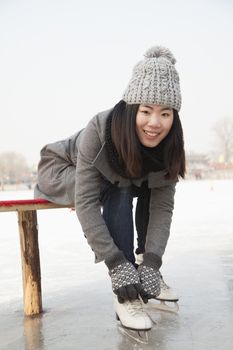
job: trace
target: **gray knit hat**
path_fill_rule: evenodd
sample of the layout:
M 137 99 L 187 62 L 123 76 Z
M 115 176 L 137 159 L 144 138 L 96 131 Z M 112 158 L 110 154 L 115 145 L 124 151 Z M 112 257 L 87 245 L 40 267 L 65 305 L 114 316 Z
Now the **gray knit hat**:
M 181 104 L 181 95 L 179 81 L 179 77 L 175 67 L 176 60 L 170 50 L 161 46 L 154 46 L 145 52 L 145 59 L 137 63 L 133 70 L 133 74 L 126 90 L 123 95 L 122 99 L 129 104 L 138 104 L 147 103 L 152 104 L 165 105 L 178 111 L 180 110 Z

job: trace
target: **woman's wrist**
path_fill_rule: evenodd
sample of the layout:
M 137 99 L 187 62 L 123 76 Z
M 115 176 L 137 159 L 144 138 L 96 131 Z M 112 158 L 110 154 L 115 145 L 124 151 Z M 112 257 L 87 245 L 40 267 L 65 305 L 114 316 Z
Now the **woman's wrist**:
M 145 252 L 143 255 L 143 265 L 147 265 L 146 266 L 158 269 L 161 267 L 162 263 L 162 258 L 155 254 L 156 253 L 150 252 Z
M 128 261 L 125 257 L 122 251 L 118 251 L 120 252 L 115 253 L 111 256 L 110 256 L 105 259 L 105 263 L 109 270 L 111 270 L 118 265 L 128 262 Z

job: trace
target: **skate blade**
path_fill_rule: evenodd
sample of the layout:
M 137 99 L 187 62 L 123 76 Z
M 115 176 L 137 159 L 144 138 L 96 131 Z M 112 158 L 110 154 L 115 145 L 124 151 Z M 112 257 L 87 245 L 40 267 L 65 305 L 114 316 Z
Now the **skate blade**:
M 122 326 L 123 325 L 118 325 L 118 330 L 119 328 L 120 333 L 137 342 L 137 343 L 144 344 L 148 344 L 148 332 L 146 331 L 141 331 L 131 330 Z
M 174 313 L 178 313 L 179 309 L 179 306 L 177 302 L 173 302 L 165 301 L 160 300 L 160 303 L 158 303 L 150 301 L 146 304 L 145 303 L 144 308 L 149 309 L 155 309 L 161 311 L 171 312 Z M 171 304 L 172 302 L 173 306 Z

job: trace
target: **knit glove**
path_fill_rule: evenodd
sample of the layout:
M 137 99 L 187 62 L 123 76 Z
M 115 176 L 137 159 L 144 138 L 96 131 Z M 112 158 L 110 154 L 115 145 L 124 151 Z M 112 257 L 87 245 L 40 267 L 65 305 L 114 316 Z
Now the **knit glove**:
M 140 280 L 138 272 L 132 263 L 131 263 L 125 258 L 123 253 L 120 252 L 104 260 L 109 270 L 109 274 L 111 278 L 113 292 L 117 295 L 119 303 L 123 303 L 127 300 L 134 300 L 138 298 L 140 294 L 143 299 L 146 293 L 143 290 Z
M 143 289 L 146 294 L 148 299 L 152 298 L 156 298 L 160 293 L 160 276 L 159 269 L 162 263 L 161 258 L 160 258 L 156 255 L 154 253 L 148 252 L 150 253 L 144 253 L 143 258 L 143 263 L 138 267 L 138 271 Z

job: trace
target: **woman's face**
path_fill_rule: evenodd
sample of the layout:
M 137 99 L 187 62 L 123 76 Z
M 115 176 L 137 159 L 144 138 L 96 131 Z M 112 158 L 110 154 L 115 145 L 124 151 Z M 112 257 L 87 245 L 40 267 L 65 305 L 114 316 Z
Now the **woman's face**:
M 170 130 L 173 123 L 173 119 L 174 117 L 173 113 L 173 109 L 166 106 L 157 105 L 153 104 L 140 104 L 136 117 L 136 131 L 139 139 L 142 144 L 147 147 L 151 147 L 151 148 L 156 146 L 166 137 Z

